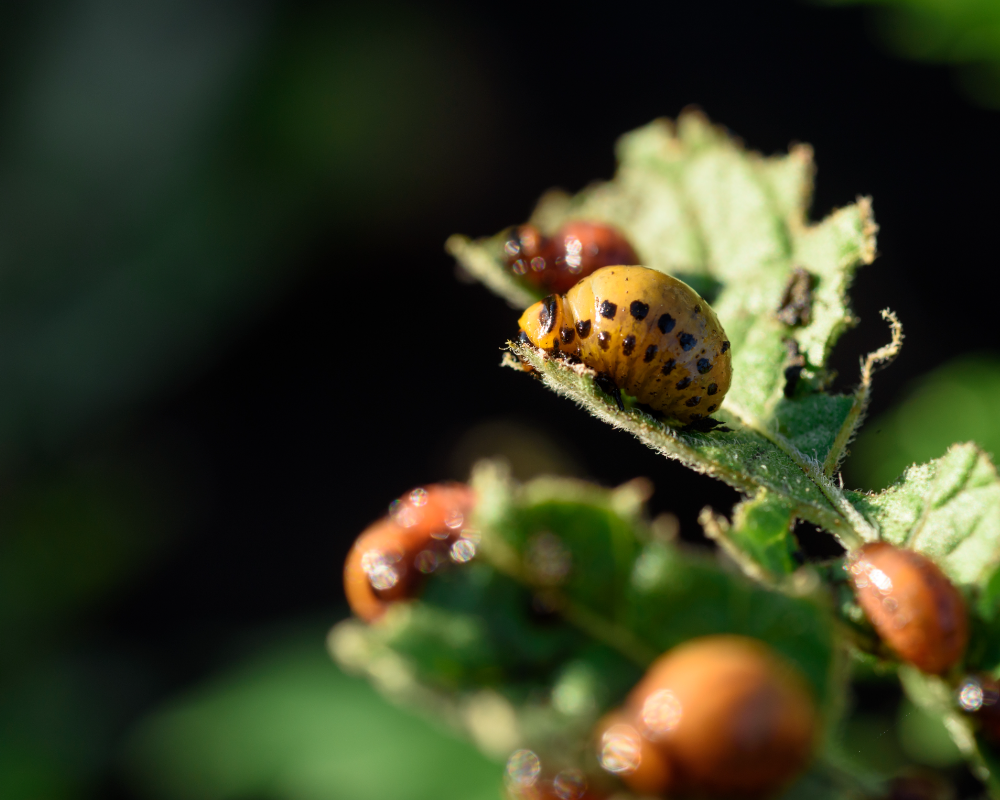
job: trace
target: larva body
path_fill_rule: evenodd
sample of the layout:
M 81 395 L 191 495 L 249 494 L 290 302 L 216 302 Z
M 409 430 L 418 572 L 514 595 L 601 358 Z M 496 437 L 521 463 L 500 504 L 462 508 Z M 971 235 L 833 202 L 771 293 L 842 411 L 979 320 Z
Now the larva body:
M 576 357 L 597 372 L 600 379 L 634 396 L 638 401 L 684 423 L 692 423 L 716 411 L 730 387 L 732 369 L 729 343 L 718 319 L 708 303 L 685 283 L 664 273 L 641 266 L 612 266 L 599 269 L 562 295 L 551 295 L 527 309 L 520 319 L 520 326 L 530 343 L 551 353 Z
M 858 602 L 882 640 L 904 660 L 931 674 L 943 673 L 960 661 L 965 651 L 969 635 L 967 610 L 962 595 L 934 562 L 919 553 L 882 542 L 876 542 L 863 546 L 848 566 Z

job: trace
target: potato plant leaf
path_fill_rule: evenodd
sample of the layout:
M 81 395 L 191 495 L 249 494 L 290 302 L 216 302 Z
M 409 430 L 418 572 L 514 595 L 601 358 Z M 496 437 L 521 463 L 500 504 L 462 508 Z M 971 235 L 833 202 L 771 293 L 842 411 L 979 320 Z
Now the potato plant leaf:
M 700 520 L 706 532 L 748 575 L 764 582 L 772 582 L 795 571 L 796 565 L 793 554 L 796 542 L 790 532 L 794 519 L 791 508 L 779 498 L 766 490 L 761 490 L 756 496 L 736 505 L 731 526 L 724 518 L 719 518 L 706 509 Z
M 490 755 L 503 757 L 516 747 L 530 747 L 544 757 L 594 770 L 589 734 L 600 715 L 617 706 L 651 661 L 668 648 L 695 636 L 732 632 L 763 639 L 796 666 L 808 681 L 829 721 L 840 707 L 842 676 L 829 603 L 808 578 L 790 591 L 774 591 L 720 565 L 708 556 L 691 553 L 673 543 L 669 528 L 643 518 L 643 486 L 634 482 L 612 491 L 568 479 L 541 478 L 520 486 L 500 466 L 488 462 L 478 468 L 472 480 L 478 499 L 470 536 L 478 543 L 474 559 L 432 573 L 419 600 L 396 607 L 375 624 L 342 623 L 331 636 L 331 650 L 345 668 L 362 671 L 393 698 L 428 708 L 462 728 Z
M 989 457 L 972 443 L 953 445 L 944 456 L 925 464 L 911 466 L 894 485 L 880 493 L 872 495 L 852 493 L 851 501 L 878 523 L 882 540 L 921 552 L 930 557 L 959 585 L 986 587 L 1000 565 L 1000 479 Z
M 619 168 L 614 180 L 589 187 L 573 197 L 554 191 L 542 198 L 530 221 L 549 234 L 570 218 L 603 221 L 616 226 L 631 241 L 644 264 L 687 281 L 711 302 L 732 344 L 734 383 L 717 416 L 731 431 L 691 432 L 655 419 L 629 404 L 620 412 L 594 384 L 591 370 L 549 357 L 526 344 L 508 343 L 517 358 L 535 368 L 547 385 L 612 424 L 630 431 L 647 445 L 702 472 L 710 474 L 751 495 L 766 489 L 772 502 L 839 535 L 849 545 L 857 542 L 856 530 L 867 526 L 830 480 L 863 410 L 862 398 L 826 394 L 826 360 L 839 335 L 855 321 L 847 305 L 847 289 L 857 267 L 874 259 L 876 229 L 869 200 L 863 198 L 813 225 L 806 220 L 814 170 L 811 148 L 798 144 L 785 156 L 767 157 L 745 150 L 740 143 L 697 112 L 686 112 L 674 123 L 661 119 L 622 137 L 618 145 Z M 476 241 L 455 235 L 447 246 L 467 270 L 519 308 L 538 298 L 540 292 L 509 271 L 503 259 L 504 234 Z

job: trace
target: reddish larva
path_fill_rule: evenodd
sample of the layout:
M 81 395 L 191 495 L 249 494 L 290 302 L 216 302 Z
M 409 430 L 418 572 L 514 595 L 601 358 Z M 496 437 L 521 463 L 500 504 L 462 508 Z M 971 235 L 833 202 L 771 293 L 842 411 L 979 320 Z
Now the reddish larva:
M 511 231 L 504 244 L 504 256 L 513 273 L 547 292 L 564 293 L 580 280 L 604 266 L 637 264 L 639 259 L 629 242 L 618 230 L 606 224 L 582 221 L 574 221 L 564 224 L 553 237 L 545 237 L 533 225 L 522 225 Z
M 461 484 L 440 484 L 412 490 L 390 505 L 390 515 L 372 524 L 359 536 L 347 557 L 344 570 L 344 584 L 346 597 L 353 613 L 370 623 L 380 617 L 392 603 L 412 598 L 418 591 L 424 575 L 449 558 L 450 549 L 459 543 L 463 526 L 474 505 L 472 490 Z
M 853 582 L 858 603 L 883 641 L 904 660 L 931 674 L 941 674 L 960 661 L 964 654 L 968 639 L 968 621 L 965 602 L 961 594 L 933 561 L 918 553 L 882 542 L 867 544 L 859 550 L 846 566 Z
M 674 648 L 656 661 L 630 695 L 623 713 L 599 730 L 599 757 L 604 768 L 617 773 L 632 790 L 649 794 L 709 797 L 764 797 L 779 791 L 806 767 L 813 751 L 819 723 L 814 701 L 801 676 L 760 642 L 743 637 L 722 635 L 696 639 Z

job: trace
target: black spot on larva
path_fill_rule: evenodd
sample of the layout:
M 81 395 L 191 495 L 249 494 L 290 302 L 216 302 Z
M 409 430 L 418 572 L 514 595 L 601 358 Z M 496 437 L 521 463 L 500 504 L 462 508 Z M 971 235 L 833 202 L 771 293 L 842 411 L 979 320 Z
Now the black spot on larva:
M 676 383 L 676 389 L 681 390 L 686 389 L 690 385 L 692 381 L 691 377 L 685 377 Z
M 610 347 L 611 335 L 608 331 L 601 331 L 598 336 L 598 342 L 602 350 L 606 350 Z
M 667 375 L 675 368 L 676 364 L 676 359 L 668 359 L 663 365 L 661 370 L 662 374 Z
M 730 348 L 730 343 L 728 340 L 723 342 L 720 353 L 726 353 Z
M 552 294 L 542 300 L 542 307 L 539 313 L 539 320 L 543 334 L 547 334 L 551 332 L 556 324 L 556 320 L 558 307 L 558 295 Z
M 709 406 L 708 406 L 707 410 L 708 414 L 713 412 L 718 408 L 718 404 L 713 404 Z
M 700 313 L 701 311 L 701 307 L 700 305 L 696 305 L 694 308 L 694 313 Z
M 679 334 L 678 338 L 683 350 L 686 352 L 691 350 L 697 343 L 697 339 L 691 334 L 683 332 Z
M 697 365 L 698 372 L 703 375 L 711 371 L 714 365 L 706 358 L 702 358 L 698 360 Z
M 698 413 L 693 413 L 690 418 L 692 423 L 695 423 L 703 419 L 703 415 Z
M 599 307 L 599 313 L 604 317 L 608 319 L 614 319 L 617 311 L 617 305 L 607 300 L 604 300 Z
M 711 383 L 707 388 L 707 394 L 711 396 L 716 394 L 718 391 L 718 387 L 716 383 Z
M 633 317 L 638 320 L 642 320 L 647 316 L 649 309 L 649 305 L 638 300 L 631 302 L 630 308 L 630 312 Z
M 658 346 L 654 344 L 647 347 L 644 357 L 644 362 L 651 362 L 655 356 L 658 351 Z
M 701 401 L 701 396 L 697 396 L 690 398 L 686 402 L 687 407 L 694 407 L 698 405 Z
M 576 331 L 581 339 L 587 338 L 589 336 L 591 329 L 591 321 L 589 320 L 578 321 L 576 324 Z
M 659 318 L 657 324 L 658 327 L 663 334 L 669 333 L 674 329 L 676 322 L 670 314 L 664 313 Z
M 615 383 L 609 374 L 601 372 L 595 378 L 595 384 L 603 391 L 614 399 L 620 411 L 624 411 L 624 405 L 619 387 Z
M 631 356 L 634 350 L 636 341 L 634 335 L 630 335 L 625 337 L 622 344 L 622 351 L 625 356 Z
M 571 343 L 574 339 L 575 335 L 573 328 L 569 327 L 563 327 L 560 331 L 560 337 L 563 343 L 567 344 Z

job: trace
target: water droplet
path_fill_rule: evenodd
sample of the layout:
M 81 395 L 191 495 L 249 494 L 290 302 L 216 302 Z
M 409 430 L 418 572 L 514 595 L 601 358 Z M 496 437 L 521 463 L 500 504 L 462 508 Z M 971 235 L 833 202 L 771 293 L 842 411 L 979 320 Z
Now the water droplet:
M 401 553 L 392 551 L 370 550 L 362 554 L 361 565 L 373 589 L 384 591 L 392 588 L 398 583 L 401 577 L 401 570 L 396 566 L 401 558 Z
M 422 488 L 416 488 L 409 493 L 409 501 L 413 506 L 418 508 L 426 505 L 428 498 L 428 492 Z
M 587 791 L 588 783 L 582 771 L 573 767 L 562 771 L 557 774 L 552 783 L 553 791 L 560 800 L 581 800 Z
M 533 751 L 526 749 L 521 749 L 514 752 L 508 759 L 505 774 L 505 780 L 513 790 L 523 790 L 531 787 L 537 782 L 541 771 L 541 764 L 539 758 Z
M 415 558 L 414 563 L 417 569 L 424 574 L 428 574 L 434 571 L 440 563 L 437 553 L 431 550 L 423 550 Z
M 457 530 L 461 528 L 465 520 L 465 516 L 461 509 L 456 507 L 448 511 L 444 519 L 444 523 L 446 527 L 452 530 Z
M 528 566 L 534 578 L 541 583 L 551 585 L 560 583 L 568 576 L 571 566 L 571 554 L 556 534 L 544 532 L 533 537 L 527 549 L 526 557 Z
M 404 501 L 396 499 L 390 504 L 389 511 L 390 518 L 397 524 L 404 528 L 409 528 L 416 524 L 418 520 L 417 513 L 412 505 Z
M 602 767 L 607 771 L 618 774 L 627 774 L 637 770 L 641 762 L 641 743 L 639 733 L 632 726 L 621 724 L 611 726 L 603 735 L 599 759 Z
M 451 559 L 456 563 L 465 563 L 471 560 L 476 554 L 476 543 L 464 537 L 454 542 L 449 552 Z
M 958 693 L 958 701 L 960 705 L 965 711 L 974 712 L 979 710 L 984 705 L 984 695 L 982 686 L 976 678 L 970 677 L 964 681 Z
M 644 726 L 652 739 L 656 740 L 677 727 L 681 719 L 683 709 L 679 700 L 670 690 L 664 689 L 651 694 L 644 703 L 641 712 L 641 718 Z

